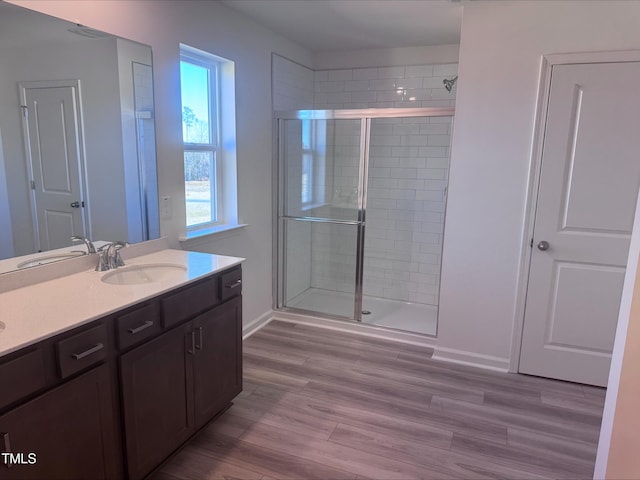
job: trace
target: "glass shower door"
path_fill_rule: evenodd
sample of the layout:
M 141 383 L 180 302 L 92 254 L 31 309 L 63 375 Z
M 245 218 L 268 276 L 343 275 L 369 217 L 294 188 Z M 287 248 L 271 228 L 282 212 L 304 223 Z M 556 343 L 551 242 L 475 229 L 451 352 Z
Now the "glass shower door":
M 367 312 L 361 319 L 365 323 L 429 335 L 436 335 L 437 329 L 439 290 L 451 137 L 453 117 L 449 115 L 398 117 L 390 118 L 372 118 L 370 128 L 366 213 L 367 229 L 363 259 L 363 310 Z
M 361 148 L 365 125 L 361 119 L 296 118 L 279 120 L 279 237 L 280 251 L 278 307 L 292 308 L 340 318 L 356 319 L 357 271 L 357 260 L 362 237 L 362 186 L 364 157 Z

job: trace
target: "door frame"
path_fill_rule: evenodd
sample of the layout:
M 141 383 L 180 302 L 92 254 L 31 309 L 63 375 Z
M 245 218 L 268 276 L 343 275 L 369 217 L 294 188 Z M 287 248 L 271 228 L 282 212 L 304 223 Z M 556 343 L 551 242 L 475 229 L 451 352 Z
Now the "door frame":
M 609 51 L 553 54 L 541 55 L 538 91 L 534 121 L 533 138 L 530 155 L 527 192 L 519 261 L 516 300 L 514 312 L 514 327 L 512 333 L 511 351 L 509 363 L 509 372 L 517 373 L 519 369 L 526 303 L 533 248 L 531 242 L 533 237 L 538 199 L 542 161 L 544 134 L 546 129 L 552 70 L 557 65 L 640 62 L 640 50 L 631 50 L 627 51 Z
M 79 147 L 78 169 L 80 184 L 80 201 L 85 203 L 82 212 L 83 236 L 89 237 L 92 230 L 88 199 L 89 199 L 89 192 L 87 176 L 84 125 L 81 90 L 81 83 L 79 79 L 70 79 L 68 80 L 56 80 L 26 81 L 18 83 L 22 126 L 23 130 L 24 154 L 28 178 L 27 178 L 34 239 L 36 250 L 40 251 L 40 241 L 35 191 L 30 184 L 34 181 L 33 162 L 30 144 L 30 138 L 28 122 L 28 110 L 25 115 L 26 99 L 26 89 L 69 87 L 74 88 L 74 99 L 77 116 L 76 128 Z

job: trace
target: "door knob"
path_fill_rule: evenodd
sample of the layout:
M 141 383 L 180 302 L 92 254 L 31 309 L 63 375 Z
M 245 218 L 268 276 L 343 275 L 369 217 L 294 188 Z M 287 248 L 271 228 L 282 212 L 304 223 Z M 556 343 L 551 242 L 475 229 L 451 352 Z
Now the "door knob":
M 70 204 L 70 206 L 73 208 L 78 208 L 83 207 L 84 209 L 84 201 L 80 202 L 81 201 L 75 201 Z
M 549 249 L 550 245 L 548 242 L 543 240 L 544 241 L 540 241 L 537 245 L 537 248 L 542 251 L 545 251 Z

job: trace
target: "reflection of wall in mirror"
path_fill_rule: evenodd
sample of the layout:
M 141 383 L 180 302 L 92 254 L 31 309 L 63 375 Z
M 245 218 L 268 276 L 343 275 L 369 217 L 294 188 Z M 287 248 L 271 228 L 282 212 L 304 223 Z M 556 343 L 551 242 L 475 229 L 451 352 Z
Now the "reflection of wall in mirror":
M 113 232 L 114 238 L 121 238 L 127 231 L 118 223 L 119 213 L 124 211 L 124 199 L 121 140 L 116 45 L 115 37 L 88 39 L 63 46 L 55 45 L 32 46 L 6 51 L 0 50 L 0 67 L 7 72 L 0 93 L 0 115 L 7 131 L 4 140 L 7 175 L 11 180 L 8 186 L 16 256 L 34 252 L 33 237 L 26 162 L 25 158 L 19 100 L 16 86 L 17 82 L 66 79 L 79 79 L 81 87 L 82 110 L 85 141 L 86 177 L 89 200 L 87 204 L 92 230 L 92 237 L 106 236 L 98 228 Z M 93 193 L 100 195 L 107 188 L 110 192 L 108 200 L 101 202 L 93 198 Z
M 133 70 L 136 125 L 137 129 L 138 167 L 141 174 L 140 195 L 143 199 L 142 210 L 142 234 L 146 236 L 142 239 L 151 239 L 160 237 L 160 232 L 158 196 L 158 187 L 156 161 L 155 115 L 153 93 L 153 70 L 151 64 L 133 62 Z
M 120 95 L 121 120 L 124 167 L 124 175 L 126 202 L 127 241 L 134 243 L 159 236 L 159 229 L 157 209 L 149 217 L 151 221 L 147 224 L 147 216 L 144 212 L 149 209 L 144 193 L 153 198 L 157 198 L 157 182 L 155 174 L 155 144 L 151 50 L 147 46 L 117 38 L 117 52 Z
M 16 256 L 34 253 L 34 238 L 29 197 L 28 180 L 17 86 L 18 82 L 43 80 L 80 79 L 84 133 L 87 190 L 90 238 L 115 238 L 136 242 L 145 239 L 141 227 L 141 201 L 139 191 L 140 182 L 136 138 L 132 61 L 151 65 L 151 53 L 148 47 L 108 36 L 100 38 L 82 38 L 65 46 L 54 45 L 32 46 L 8 50 L 0 48 L 0 124 L 6 132 L 3 141 L 7 182 L 7 193 L 13 230 L 13 249 Z
M 8 199 L 7 184 L 7 178 L 5 172 L 5 165 L 2 144 L 2 131 L 0 128 L 0 227 L 0 259 L 8 258 L 14 256 L 13 241 L 11 222 Z

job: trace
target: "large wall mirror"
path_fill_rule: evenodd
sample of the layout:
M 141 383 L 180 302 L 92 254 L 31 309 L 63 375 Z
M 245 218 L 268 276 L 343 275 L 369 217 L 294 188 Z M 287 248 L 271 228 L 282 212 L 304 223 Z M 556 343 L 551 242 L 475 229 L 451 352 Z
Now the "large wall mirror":
M 99 241 L 123 240 L 133 243 L 159 237 L 159 231 L 151 47 L 144 45 L 0 1 L 0 273 L 18 267 L 17 257 L 62 250 L 72 245 L 70 237 L 76 235 Z M 24 266 L 38 263 L 21 262 Z

